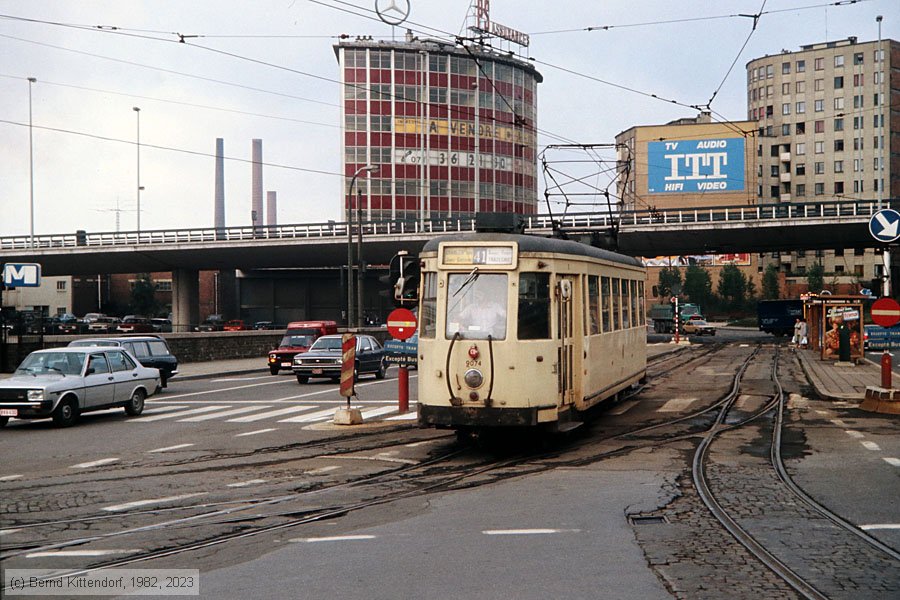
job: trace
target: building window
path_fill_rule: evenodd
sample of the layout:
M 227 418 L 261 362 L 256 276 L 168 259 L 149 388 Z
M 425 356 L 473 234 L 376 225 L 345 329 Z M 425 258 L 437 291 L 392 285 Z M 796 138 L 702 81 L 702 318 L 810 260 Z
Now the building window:
M 883 115 L 873 115 L 873 128 L 877 128 L 880 126 L 884 127 L 884 124 Z
M 835 77 L 834 78 L 834 89 L 843 89 L 844 85 L 844 77 L 842 76 L 837 76 Z
M 824 195 L 824 183 L 815 183 L 815 195 L 817 196 Z
M 66 280 L 56 281 L 56 287 L 57 291 L 62 291 L 63 293 L 66 289 Z
M 854 95 L 853 102 L 854 109 L 856 109 L 863 108 L 864 104 L 864 99 L 863 95 Z
M 814 83 L 814 87 L 815 91 L 823 91 L 824 89 L 824 79 L 815 79 Z
M 834 250 L 834 256 L 837 257 L 843 257 L 844 255 L 844 250 L 843 248 L 839 248 Z
M 880 84 L 882 81 L 883 76 L 883 72 L 882 71 L 878 71 L 873 74 L 873 83 L 876 84 Z
M 797 81 L 795 87 L 796 94 L 797 93 L 805 93 L 805 81 Z
M 837 152 L 842 152 L 844 149 L 844 140 L 842 139 L 838 139 L 834 140 L 834 151 Z
M 779 175 L 779 167 L 776 165 L 772 165 L 770 168 L 770 175 L 773 177 L 778 177 Z
M 814 122 L 814 129 L 815 133 L 824 133 L 824 120 L 818 120 Z
M 805 122 L 799 122 L 795 124 L 796 133 L 799 134 L 805 134 Z
M 771 186 L 770 189 L 770 197 L 773 198 L 779 198 L 780 194 L 780 190 L 779 186 L 775 185 L 777 186 Z
M 834 66 L 837 67 L 843 67 L 844 65 L 844 56 L 842 55 L 838 55 L 834 56 Z
M 766 65 L 766 78 L 769 79 L 773 78 L 774 74 L 774 66 L 772 65 Z
M 853 129 L 856 130 L 861 129 L 863 125 L 863 118 L 861 117 L 855 116 L 853 119 Z
M 854 138 L 854 150 L 862 150 L 864 149 L 864 145 L 863 140 L 862 138 Z
M 854 248 L 854 256 L 864 256 L 865 254 L 865 249 L 863 248 Z
M 864 276 L 864 265 L 854 265 L 854 275 L 860 278 Z
M 860 52 L 861 53 L 854 53 L 853 58 L 853 64 L 856 65 L 860 65 L 864 63 L 864 53 Z
M 791 113 L 791 104 L 789 103 L 783 103 L 782 106 L 782 115 L 790 115 Z
M 795 154 L 800 155 L 805 155 L 805 143 L 797 143 L 796 145 Z
M 834 267 L 834 272 L 837 273 L 843 273 L 844 271 L 844 265 L 836 264 Z
M 796 163 L 795 171 L 796 175 L 800 176 L 801 175 L 805 175 L 805 163 L 798 163 L 797 165 Z
M 815 58 L 814 61 L 814 67 L 815 71 L 824 70 L 824 58 L 820 57 L 821 58 Z
M 796 62 L 796 70 L 798 73 L 801 72 L 805 72 L 805 60 L 799 60 L 797 61 Z
M 790 74 L 791 70 L 791 66 L 790 62 L 783 62 L 782 65 L 782 74 Z
M 786 82 L 782 84 L 782 95 L 789 95 L 790 93 L 790 82 Z
M 820 112 L 824 111 L 824 100 L 822 99 L 818 99 L 814 101 L 814 111 L 816 112 Z
M 834 107 L 836 110 L 840 110 L 844 109 L 844 98 L 842 97 L 838 97 L 834 98 Z
M 801 114 L 805 113 L 805 102 L 801 101 L 796 103 L 795 107 L 796 111 L 796 113 Z
M 884 51 L 882 50 L 878 50 L 876 49 L 873 54 L 875 63 L 882 62 L 883 62 L 884 58 Z
M 814 144 L 814 150 L 815 154 L 823 154 L 824 152 L 824 141 L 816 141 Z
M 834 161 L 834 172 L 837 173 L 842 173 L 844 170 L 843 165 L 843 161 L 841 160 L 836 160 L 838 161 Z
M 853 77 L 853 83 L 854 87 L 864 86 L 864 75 L 862 74 L 854 74 Z
M 842 182 L 835 182 L 834 185 L 834 192 L 837 196 L 844 193 L 844 183 Z
M 825 162 L 815 162 L 814 165 L 814 170 L 815 174 L 824 174 L 825 171 L 824 166 Z
M 771 97 L 774 95 L 773 90 L 773 86 L 771 85 L 767 85 L 769 86 L 766 86 L 767 97 Z
M 806 195 L 806 185 L 804 184 L 797 184 L 795 189 L 797 198 L 798 197 L 805 197 Z
M 859 180 L 855 180 L 854 183 L 854 193 L 860 193 L 864 192 L 864 186 L 863 181 Z
M 766 110 L 766 116 L 769 117 L 773 116 L 774 113 L 774 109 L 772 105 L 767 105 Z
M 843 131 L 844 127 L 844 122 L 843 118 L 837 118 L 835 119 L 834 120 L 834 131 Z
M 782 125 L 782 135 L 785 136 L 789 136 L 791 132 L 791 125 L 788 123 Z

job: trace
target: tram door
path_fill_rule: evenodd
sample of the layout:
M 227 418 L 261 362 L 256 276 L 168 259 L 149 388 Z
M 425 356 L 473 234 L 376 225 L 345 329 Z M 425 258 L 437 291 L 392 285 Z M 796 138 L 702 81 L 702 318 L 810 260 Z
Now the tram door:
M 574 403 L 574 370 L 576 366 L 573 361 L 575 357 L 574 342 L 574 324 L 575 282 L 574 277 L 561 276 L 557 280 L 556 292 L 557 302 L 557 339 L 559 343 L 558 350 L 558 389 L 560 404 L 564 405 Z

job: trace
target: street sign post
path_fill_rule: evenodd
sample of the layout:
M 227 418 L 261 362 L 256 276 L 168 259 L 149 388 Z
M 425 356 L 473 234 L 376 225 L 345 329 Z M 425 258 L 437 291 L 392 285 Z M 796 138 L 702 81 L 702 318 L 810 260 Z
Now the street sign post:
M 871 310 L 872 319 L 878 325 L 885 328 L 895 326 L 900 320 L 900 304 L 892 298 L 880 298 L 873 303 Z
M 410 338 L 415 334 L 417 326 L 417 321 L 416 317 L 410 310 L 403 308 L 397 308 L 388 315 L 387 326 L 389 332 L 396 340 L 406 340 Z M 409 387 L 408 370 L 405 364 L 401 363 L 399 368 L 398 381 L 399 410 L 400 414 L 408 412 L 409 408 Z
M 874 239 L 883 243 L 890 243 L 900 239 L 900 212 L 892 209 L 883 209 L 876 212 L 871 218 L 869 222 L 869 230 Z

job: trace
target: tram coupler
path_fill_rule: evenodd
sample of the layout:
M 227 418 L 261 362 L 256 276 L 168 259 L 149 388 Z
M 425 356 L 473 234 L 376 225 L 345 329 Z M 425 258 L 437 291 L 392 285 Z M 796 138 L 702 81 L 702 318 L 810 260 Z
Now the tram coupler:
M 892 389 L 892 359 L 891 355 L 887 349 L 885 349 L 881 358 L 881 387 L 885 389 Z

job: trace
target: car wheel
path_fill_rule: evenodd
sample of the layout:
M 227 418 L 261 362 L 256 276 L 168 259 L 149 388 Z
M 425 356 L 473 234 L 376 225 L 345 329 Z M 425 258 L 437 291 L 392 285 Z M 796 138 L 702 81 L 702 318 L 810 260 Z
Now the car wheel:
M 358 364 L 354 367 L 353 374 L 353 379 L 354 383 L 359 381 L 359 371 Z
M 299 384 L 304 384 L 308 383 L 310 377 L 302 375 L 297 375 L 297 380 Z
M 387 365 L 383 359 L 382 360 L 379 369 L 375 374 L 376 379 L 380 380 L 384 379 L 387 371 Z
M 77 405 L 75 399 L 70 397 L 62 400 L 52 414 L 52 419 L 55 425 L 59 427 L 68 427 L 74 425 L 78 417 Z
M 139 389 L 134 391 L 129 401 L 126 403 L 124 408 L 127 415 L 132 416 L 138 416 L 143 412 L 144 406 L 145 394 L 143 390 Z
M 270 367 L 270 373 L 273 375 L 277 375 L 279 372 L 279 367 Z
M 6 426 L 9 420 L 9 417 L 3 416 L 5 417 L 0 417 L 0 428 L 1 428 Z

